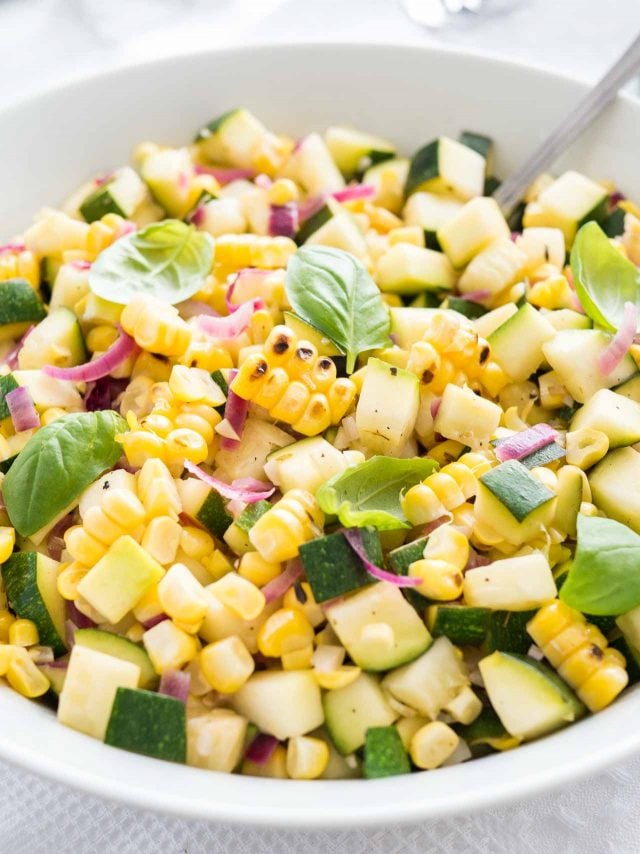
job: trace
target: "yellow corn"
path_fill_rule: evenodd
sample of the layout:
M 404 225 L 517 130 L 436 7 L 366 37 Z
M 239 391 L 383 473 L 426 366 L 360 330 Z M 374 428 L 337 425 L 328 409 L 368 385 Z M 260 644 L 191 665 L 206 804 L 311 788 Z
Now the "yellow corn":
M 202 403 L 212 407 L 218 406 L 224 403 L 226 399 L 225 395 L 212 379 L 209 372 L 199 368 L 174 365 L 169 378 L 169 387 L 175 400 L 187 403 Z
M 592 466 L 605 456 L 609 448 L 609 439 L 605 433 L 591 428 L 582 428 L 566 433 L 566 460 L 568 464 L 575 465 L 584 470 Z
M 87 348 L 93 353 L 107 351 L 118 338 L 118 331 L 114 326 L 106 325 L 100 325 L 90 330 L 87 335 L 85 341 Z
M 160 459 L 148 459 L 143 465 L 137 476 L 137 490 L 148 517 L 167 516 L 176 519 L 182 511 L 182 504 L 173 478 L 168 468 Z
M 59 407 L 50 407 L 44 411 L 41 415 L 41 425 L 46 426 L 61 417 L 67 414 L 67 411 Z
M 187 349 L 191 340 L 191 330 L 187 323 L 180 318 L 177 309 L 152 297 L 140 295 L 133 298 L 123 310 L 120 320 L 123 329 L 131 336 L 141 348 L 157 354 L 180 357 Z
M 264 595 L 256 586 L 235 572 L 231 572 L 226 574 L 207 588 L 217 599 L 244 620 L 252 620 L 258 617 L 262 612 L 266 603 Z
M 258 552 L 248 552 L 241 557 L 238 567 L 238 574 L 260 588 L 282 573 L 282 564 L 269 562 L 263 559 Z
M 575 296 L 565 276 L 561 275 L 553 275 L 535 283 L 531 288 L 527 297 L 527 301 L 539 308 L 554 309 L 559 309 L 566 308 L 575 310 Z
M 0 644 L 7 644 L 9 641 L 9 634 L 11 625 L 15 622 L 15 617 L 9 610 L 2 610 L 0 613 Z
M 273 613 L 261 626 L 257 636 L 258 650 L 267 657 L 280 657 L 287 653 L 295 652 L 312 644 L 314 636 L 313 628 L 300 611 L 296 610 L 283 608 Z
M 192 526 L 186 526 L 182 529 L 180 546 L 184 552 L 194 559 L 199 560 L 212 553 L 215 548 L 215 544 L 213 538 L 205 531 L 199 528 Z
M 284 746 L 278 745 L 272 753 L 268 760 L 265 764 L 257 764 L 245 759 L 241 767 L 241 773 L 245 775 L 281 779 L 287 779 L 288 775 L 286 767 L 286 750 Z
M 409 576 L 420 578 L 423 583 L 416 589 L 426 597 L 440 601 L 450 601 L 458 598 L 462 595 L 463 573 L 469 558 L 469 545 L 467 537 L 459 530 L 450 525 L 442 525 L 430 534 L 422 559 L 414 562 L 409 566 Z
M 213 579 L 217 580 L 228 573 L 233 571 L 233 565 L 224 553 L 220 549 L 215 549 L 210 555 L 204 556 L 201 560 L 202 564 L 209 573 Z
M 251 234 L 241 234 L 239 235 L 223 235 L 216 240 L 216 249 L 215 260 L 217 267 L 221 267 L 230 272 L 236 270 L 247 267 L 256 267 L 264 269 L 271 269 L 286 268 L 289 259 L 295 252 L 297 248 L 293 240 L 285 237 L 268 237 Z
M 167 670 L 181 668 L 195 658 L 198 652 L 199 644 L 195 637 L 180 628 L 171 620 L 164 620 L 145 632 L 142 639 L 145 648 L 157 673 L 161 674 Z
M 49 681 L 42 673 L 33 661 L 26 650 L 21 647 L 14 646 L 6 672 L 6 678 L 13 689 L 25 697 L 32 698 L 44 695 L 49 689 L 50 685 Z
M 327 743 L 320 739 L 308 736 L 296 736 L 289 739 L 287 746 L 286 765 L 288 776 L 293 779 L 316 779 L 323 774 L 329 762 L 330 753 Z
M 270 562 L 280 562 L 291 559 L 296 556 L 300 545 L 312 539 L 320 533 L 324 524 L 324 515 L 313 495 L 305 490 L 294 489 L 289 491 L 272 508 L 259 518 L 249 531 L 249 540 L 264 559 Z
M 158 585 L 151 585 L 132 609 L 133 616 L 141 623 L 145 623 L 157 617 L 163 613 L 163 608 L 160 602 L 158 594 Z
M 281 657 L 282 666 L 284 670 L 306 670 L 311 668 L 314 650 L 313 643 L 307 645 L 289 652 L 284 652 Z
M 3 563 L 8 560 L 12 553 L 15 545 L 15 530 L 11 527 L 0 527 L 0 563 Z
M 457 722 L 467 725 L 477 718 L 481 712 L 483 707 L 480 699 L 469 686 L 465 686 L 456 695 L 444 708 L 444 711 L 452 717 Z
M 492 463 L 483 454 L 470 452 L 464 455 L 454 462 L 450 463 L 428 477 L 421 483 L 409 489 L 401 499 L 402 507 L 406 517 L 414 526 L 430 522 L 450 511 L 454 510 L 476 494 L 478 478 L 492 467 Z
M 143 548 L 162 565 L 168 565 L 175 561 L 177 551 L 180 546 L 182 534 L 182 528 L 176 520 L 169 516 L 159 516 L 152 519 L 145 529 L 141 542 Z
M 77 588 L 80 582 L 88 572 L 88 566 L 76 561 L 66 564 L 62 564 L 59 570 L 57 580 L 57 587 L 58 591 L 63 598 L 68 600 L 72 600 L 76 599 L 78 595 Z
M 351 665 L 345 665 L 331 671 L 322 671 L 314 670 L 314 676 L 320 687 L 327 690 L 334 690 L 345 687 L 352 683 L 361 675 L 361 668 Z
M 577 695 L 592 712 L 598 711 L 608 705 L 624 688 L 628 682 L 624 658 L 615 650 L 609 649 L 606 638 L 596 627 L 588 623 L 583 615 L 557 599 L 542 607 L 527 625 L 528 632 L 549 661 L 568 684 L 576 690 Z
M 163 609 L 171 618 L 183 625 L 195 626 L 193 633 L 197 632 L 208 608 L 207 596 L 202 586 L 183 564 L 175 563 L 158 582 L 158 598 Z
M 33 646 L 39 643 L 39 633 L 36 624 L 30 620 L 26 619 L 17 619 L 9 626 L 9 643 L 16 646 L 23 647 Z
M 34 253 L 29 250 L 22 248 L 20 244 L 16 244 L 15 250 L 8 249 L 0 250 L 0 283 L 15 278 L 21 278 L 26 280 L 36 291 L 40 286 L 40 265 L 38 259 Z
M 220 693 L 229 694 L 235 693 L 244 684 L 254 671 L 255 665 L 253 658 L 242 641 L 236 636 L 231 636 L 219 641 L 209 644 L 202 649 L 199 656 L 200 667 L 205 678 L 212 688 Z
M 301 611 L 310 624 L 315 628 L 325 622 L 326 617 L 322 608 L 316 602 L 310 585 L 306 582 L 296 582 L 285 594 L 283 600 L 283 608 L 292 609 Z
M 413 736 L 410 743 L 410 754 L 413 762 L 419 769 L 432 770 L 443 764 L 455 750 L 459 742 L 459 737 L 449 726 L 441 721 L 432 721 L 419 729 Z

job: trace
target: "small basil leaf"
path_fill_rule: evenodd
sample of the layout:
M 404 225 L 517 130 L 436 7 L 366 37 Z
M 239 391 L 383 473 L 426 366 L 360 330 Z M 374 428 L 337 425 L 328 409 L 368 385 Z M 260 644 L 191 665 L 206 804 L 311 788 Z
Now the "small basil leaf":
M 341 523 L 347 527 L 361 527 L 372 526 L 380 530 L 391 530 L 411 527 L 403 514 L 400 499 L 402 491 L 420 482 L 438 468 L 438 464 L 433 460 L 426 458 L 400 459 L 375 455 L 369 460 L 351 467 L 331 478 L 317 490 L 316 499 L 325 513 L 337 515 Z
M 126 305 L 135 295 L 144 294 L 172 304 L 188 298 L 198 291 L 211 271 L 214 251 L 214 242 L 210 235 L 178 220 L 169 219 L 153 224 L 118 239 L 98 256 L 89 273 L 89 286 L 96 295 L 112 302 Z
M 579 515 L 577 525 L 577 546 L 574 560 L 559 595 L 566 604 L 585 613 L 602 616 L 622 614 L 640 605 L 640 536 L 624 525 L 611 519 Z
M 389 335 L 390 325 L 389 315 L 378 288 L 366 269 L 359 260 L 349 253 L 339 249 L 317 246 L 306 246 L 299 249 L 289 261 L 286 277 L 286 291 L 291 306 L 302 319 L 319 330 L 336 344 L 347 356 L 347 373 L 353 372 L 358 354 L 367 350 L 385 347 L 390 343 Z
M 96 412 L 72 413 L 61 417 L 36 432 L 18 456 L 3 480 L 2 487 L 3 497 L 10 520 L 20 535 L 29 536 L 45 526 L 77 499 L 84 489 L 115 464 L 122 454 L 122 447 L 114 437 L 128 428 L 126 422 L 115 411 L 105 410 Z
M 578 231 L 571 252 L 571 266 L 577 295 L 587 315 L 596 323 L 609 330 L 617 330 L 622 323 L 625 303 L 631 302 L 640 308 L 640 271 L 615 248 L 597 223 L 589 222 Z

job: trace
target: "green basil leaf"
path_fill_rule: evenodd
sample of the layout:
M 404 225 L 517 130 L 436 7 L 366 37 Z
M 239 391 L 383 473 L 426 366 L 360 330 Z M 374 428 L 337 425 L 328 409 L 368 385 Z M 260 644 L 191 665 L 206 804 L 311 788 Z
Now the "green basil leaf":
M 286 291 L 290 304 L 298 315 L 333 341 L 347 356 L 347 372 L 351 373 L 354 369 L 357 356 L 363 351 L 385 347 L 390 343 L 389 335 L 390 323 L 389 315 L 378 288 L 366 269 L 359 260 L 346 251 L 322 246 L 304 246 L 297 250 L 289 262 L 286 277 Z
M 381 456 L 375 456 L 368 460 L 351 467 L 329 479 L 315 492 L 318 502 L 325 513 L 337 515 L 343 526 L 350 527 L 361 527 L 372 526 L 380 530 L 391 530 L 411 527 L 403 514 L 400 501 L 402 491 L 418 483 L 430 475 L 438 466 L 436 461 L 426 458 L 401 459 Z
M 637 267 L 621 255 L 619 251 L 612 246 L 608 238 L 596 222 L 588 222 L 578 231 L 571 252 L 571 265 L 576 292 L 587 315 L 596 323 L 609 330 L 617 330 L 622 323 L 625 303 L 632 302 L 640 308 L 640 272 Z
M 190 297 L 201 288 L 206 277 L 210 274 L 214 255 L 214 242 L 210 235 L 178 220 L 169 219 L 148 226 L 118 239 L 98 256 L 89 273 L 89 286 L 96 295 L 112 302 L 126 305 L 134 296 L 143 294 L 174 304 Z
M 620 615 L 640 605 L 640 536 L 624 525 L 611 519 L 579 515 L 577 525 L 577 546 L 574 560 L 559 595 L 566 604 L 583 612 L 599 616 Z
M 36 432 L 22 450 L 2 482 L 2 494 L 10 520 L 20 535 L 29 536 L 48 524 L 77 499 L 84 489 L 115 464 L 122 454 L 122 447 L 115 439 L 116 435 L 127 430 L 127 423 L 115 411 L 106 410 L 86 413 L 72 413 L 61 417 Z

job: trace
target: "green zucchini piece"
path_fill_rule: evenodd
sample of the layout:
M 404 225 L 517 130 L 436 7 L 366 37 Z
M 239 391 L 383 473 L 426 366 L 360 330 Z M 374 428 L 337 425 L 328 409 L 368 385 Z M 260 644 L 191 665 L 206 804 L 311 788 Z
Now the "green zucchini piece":
M 611 212 L 607 214 L 601 222 L 601 226 L 606 235 L 611 238 L 621 235 L 624 231 L 624 224 L 626 213 L 621 207 L 616 206 Z
M 493 164 L 492 162 L 494 145 L 493 139 L 482 134 L 472 131 L 462 131 L 460 135 L 460 142 L 478 153 L 485 158 L 487 165 L 487 170 L 491 173 Z
M 107 214 L 115 214 L 125 218 L 131 217 L 134 212 L 147 196 L 147 190 L 145 184 L 134 170 L 130 167 L 121 168 L 108 180 L 96 187 L 84 200 L 81 204 L 79 210 L 86 221 L 90 223 L 100 219 Z
M 66 652 L 65 633 L 66 604 L 57 588 L 57 576 L 60 563 L 37 552 L 19 552 L 12 555 L 2 566 L 2 576 L 9 604 L 12 610 L 18 617 L 33 621 L 37 627 L 41 645 L 52 647 L 55 657 L 61 656 Z
M 488 623 L 487 639 L 487 648 L 489 652 L 499 651 L 509 653 L 526 654 L 533 642 L 527 631 L 526 626 L 536 613 L 535 609 L 521 612 L 507 611 L 497 611 L 491 612 Z
M 273 507 L 267 500 L 261 500 L 248 505 L 242 512 L 235 523 L 240 529 L 248 533 L 261 516 Z
M 371 727 L 367 729 L 365 738 L 363 771 L 366 778 L 370 779 L 386 777 L 410 773 L 411 767 L 408 756 L 396 727 L 392 725 L 381 727 Z
M 94 628 L 76 630 L 74 637 L 75 644 L 130 662 L 140 667 L 141 674 L 139 683 L 140 687 L 146 689 L 153 688 L 157 685 L 159 678 L 145 649 L 141 646 L 126 638 L 113 633 Z
M 422 537 L 390 551 L 388 555 L 388 561 L 391 568 L 398 575 L 408 575 L 409 568 L 412 562 L 422 559 L 424 550 L 428 541 L 428 537 Z M 429 604 L 429 600 L 412 588 L 403 588 L 403 593 L 408 602 L 421 614 Z
M 222 538 L 225 532 L 232 523 L 233 519 L 226 510 L 226 506 L 221 496 L 215 490 L 211 490 L 208 494 L 196 515 L 196 519 L 211 533 L 220 539 Z
M 340 126 L 330 126 L 325 132 L 324 139 L 334 161 L 337 166 L 346 178 L 350 178 L 355 174 L 362 171 L 372 164 L 393 158 L 396 154 L 396 149 L 394 145 L 386 140 L 350 127 Z
M 342 355 L 342 353 L 336 345 L 320 331 L 293 313 L 284 310 L 284 322 L 296 335 L 298 339 L 307 341 L 311 343 L 316 347 L 319 356 L 327 356 L 332 357 Z
M 27 337 L 18 355 L 18 362 L 21 370 L 41 368 L 46 365 L 53 365 L 59 367 L 69 367 L 82 364 L 88 359 L 83 334 L 77 316 L 69 309 L 61 306 L 48 314 Z
M 41 298 L 26 280 L 20 278 L 16 278 L 0 283 L 0 341 L 7 340 L 20 337 L 32 323 L 37 323 L 45 318 L 47 313 Z
M 17 458 L 17 454 L 14 455 L 4 460 L 0 461 L 0 472 L 5 475 L 10 469 L 13 464 Z
M 566 456 L 566 451 L 561 445 L 554 441 L 543 447 L 519 459 L 520 463 L 529 469 L 539 466 L 543 466 L 563 457 Z M 500 439 L 498 440 L 492 440 L 491 444 L 496 448 L 507 439 Z
M 0 421 L 10 417 L 10 414 L 6 399 L 7 394 L 19 387 L 19 383 L 16 380 L 12 373 L 0 377 Z
M 372 584 L 374 580 L 364 567 L 341 533 L 337 532 L 305 543 L 300 548 L 300 557 L 306 576 L 314 595 L 316 602 L 323 602 Z M 369 559 L 378 566 L 382 565 L 383 557 L 379 534 L 375 529 L 361 529 L 363 547 Z
M 327 199 L 318 210 L 313 213 L 302 222 L 295 237 L 296 243 L 301 246 L 304 243 L 316 232 L 329 221 L 344 211 L 341 205 L 333 199 Z
M 487 635 L 492 613 L 489 609 L 477 607 L 463 607 L 455 605 L 440 605 L 429 606 L 427 613 L 427 625 L 433 637 L 446 636 L 453 644 L 478 646 L 483 643 Z
M 515 460 L 509 460 L 502 463 L 494 469 L 481 476 L 480 481 L 509 512 L 518 522 L 522 522 L 537 509 L 554 498 L 554 493 L 533 477 L 522 463 Z
M 519 739 L 512 736 L 507 732 L 494 710 L 486 707 L 471 724 L 454 726 L 457 733 L 472 749 L 481 746 L 487 746 L 493 750 L 499 751 L 511 749 L 519 744 Z
M 336 748 L 340 754 L 347 755 L 365 745 L 367 730 L 373 727 L 380 727 L 392 725 L 398 715 L 390 706 L 375 676 L 362 672 L 356 680 L 343 688 L 327 691 L 322 699 L 327 729 Z
M 186 708 L 183 702 L 172 697 L 145 690 L 119 687 L 116 693 L 104 741 L 109 745 L 137 753 L 169 761 L 186 763 Z
M 417 190 L 445 193 L 454 193 L 462 199 L 467 200 L 483 194 L 485 171 L 485 160 L 482 155 L 461 143 L 447 137 L 442 137 L 431 142 L 413 154 L 405 187 L 405 195 L 409 196 Z
M 58 662 L 38 664 L 39 671 L 50 681 L 50 692 L 57 698 L 60 694 L 63 688 L 67 670 L 66 666 L 57 666 Z
M 474 320 L 482 316 L 488 312 L 486 308 L 478 303 L 459 297 L 449 297 L 447 303 L 447 308 L 461 314 L 469 319 Z

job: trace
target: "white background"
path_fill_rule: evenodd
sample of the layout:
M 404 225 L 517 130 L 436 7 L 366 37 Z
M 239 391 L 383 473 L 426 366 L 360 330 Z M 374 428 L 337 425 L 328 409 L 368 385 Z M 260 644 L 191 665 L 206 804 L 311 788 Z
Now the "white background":
M 640 0 L 521 0 L 510 16 L 481 19 L 472 26 L 430 34 L 410 22 L 395 0 L 0 0 L 0 104 L 70 75 L 174 52 L 186 52 L 219 44 L 324 39 L 420 42 L 438 41 L 477 48 L 555 68 L 586 79 L 596 79 L 640 29 Z M 0 763 L 0 851 L 15 854 L 86 854 L 147 854 L 151 852 L 201 854 L 335 852 L 345 854 L 409 852 L 459 854 L 575 854 L 625 854 L 640 851 L 640 759 L 627 761 L 607 773 L 526 803 L 477 815 L 413 826 L 326 832 L 251 830 L 182 820 L 136 811 L 83 795 Z M 43 128 L 42 156 L 46 156 L 46 132 Z

